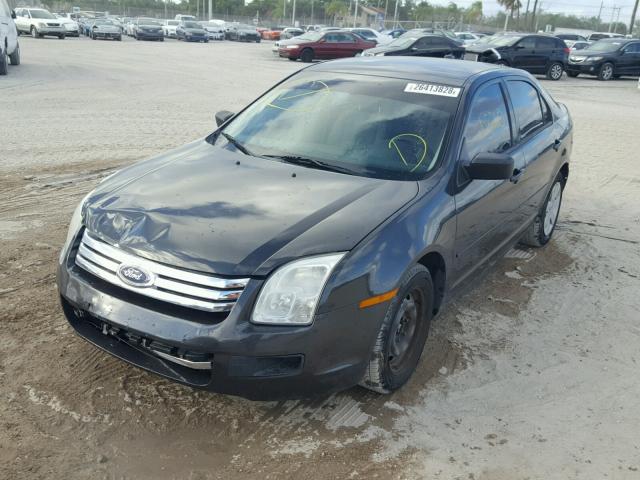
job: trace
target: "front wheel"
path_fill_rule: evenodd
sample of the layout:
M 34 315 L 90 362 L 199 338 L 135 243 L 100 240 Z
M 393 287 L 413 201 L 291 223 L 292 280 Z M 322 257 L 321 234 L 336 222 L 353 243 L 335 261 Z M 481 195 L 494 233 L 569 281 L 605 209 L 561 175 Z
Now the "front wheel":
M 608 62 L 602 65 L 598 73 L 598 79 L 602 81 L 607 81 L 611 79 L 613 77 L 614 73 L 614 68 L 612 64 Z
M 8 71 L 8 66 L 7 68 L 8 61 L 8 57 L 0 45 L 0 76 L 7 75 Z
M 546 73 L 546 77 L 551 80 L 556 81 L 561 79 L 564 69 L 563 65 L 562 64 L 558 62 L 553 62 L 549 67 Z
M 399 388 L 406 383 L 414 371 L 421 356 L 428 333 L 433 312 L 433 283 L 428 269 L 419 264 L 414 266 L 403 275 L 396 295 L 391 301 L 376 340 L 367 369 L 360 385 L 368 389 L 381 393 L 389 393 Z
M 314 51 L 308 48 L 304 50 L 303 50 L 300 56 L 302 62 L 308 63 L 312 62 L 314 57 Z
M 562 174 L 558 174 L 537 217 L 527 231 L 521 241 L 523 244 L 534 247 L 541 247 L 547 244 L 551 238 L 556 226 L 562 200 L 562 195 L 565 181 Z
M 35 27 L 31 27 L 30 33 L 33 38 L 38 38 L 39 36 L 37 29 Z

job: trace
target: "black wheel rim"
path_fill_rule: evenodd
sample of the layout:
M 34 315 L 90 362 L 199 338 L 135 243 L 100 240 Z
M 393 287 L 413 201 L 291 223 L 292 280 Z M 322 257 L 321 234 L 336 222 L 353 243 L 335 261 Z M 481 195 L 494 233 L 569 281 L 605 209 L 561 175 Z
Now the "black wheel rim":
M 406 294 L 402 301 L 391 328 L 391 333 L 388 358 L 389 367 L 392 371 L 396 372 L 402 369 L 411 351 L 416 339 L 419 328 L 419 323 L 423 315 L 424 298 L 420 289 L 416 288 Z

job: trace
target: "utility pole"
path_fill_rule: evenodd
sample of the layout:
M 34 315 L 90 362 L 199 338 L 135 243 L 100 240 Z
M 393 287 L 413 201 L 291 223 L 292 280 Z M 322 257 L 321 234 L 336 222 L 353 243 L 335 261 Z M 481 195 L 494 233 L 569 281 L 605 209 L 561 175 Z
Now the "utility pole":
M 618 7 L 618 11 L 616 21 L 614 25 L 614 33 L 617 33 L 617 27 L 619 23 L 620 13 L 622 7 Z
M 614 5 L 611 10 L 611 18 L 609 23 L 608 32 L 612 32 L 611 31 L 613 24 L 614 16 L 616 8 L 616 6 Z
M 396 0 L 394 14 L 394 25 L 393 27 L 394 29 L 397 28 L 398 7 L 398 0 Z
M 602 0 L 598 15 L 598 22 L 596 26 L 596 30 L 600 30 L 601 19 L 602 9 L 603 11 L 604 0 Z
M 527 0 L 526 8 L 524 16 L 524 28 L 526 32 L 528 29 L 528 16 L 529 10 L 530 0 Z
M 287 0 L 283 0 L 283 21 L 286 17 L 286 6 Z
M 212 18 L 212 0 L 209 0 L 208 3 L 208 20 L 211 20 Z
M 640 1 L 640 0 L 636 0 L 632 13 L 631 17 L 631 21 L 630 21 L 628 34 L 632 36 L 633 32 L 636 15 Z
M 356 28 L 356 22 L 357 16 L 358 4 L 359 0 L 356 0 L 355 3 L 354 13 L 353 18 L 353 28 Z
M 311 0 L 311 22 L 309 23 L 313 24 L 315 23 L 314 20 L 314 0 Z
M 296 4 L 296 0 L 293 0 L 293 4 L 292 9 L 293 9 L 292 18 L 292 26 L 295 26 L 295 16 Z
M 535 33 L 537 30 L 534 28 L 535 24 L 535 20 L 538 3 L 538 0 L 534 0 L 534 4 L 532 13 L 531 26 L 531 31 Z

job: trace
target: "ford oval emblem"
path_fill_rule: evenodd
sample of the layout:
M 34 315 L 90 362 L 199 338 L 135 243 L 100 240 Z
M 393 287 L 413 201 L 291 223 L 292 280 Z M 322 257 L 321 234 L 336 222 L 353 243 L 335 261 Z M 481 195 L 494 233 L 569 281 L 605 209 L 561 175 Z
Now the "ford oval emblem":
M 148 287 L 154 284 L 155 278 L 154 274 L 140 267 L 123 264 L 118 268 L 117 275 L 119 279 L 128 285 L 136 287 Z

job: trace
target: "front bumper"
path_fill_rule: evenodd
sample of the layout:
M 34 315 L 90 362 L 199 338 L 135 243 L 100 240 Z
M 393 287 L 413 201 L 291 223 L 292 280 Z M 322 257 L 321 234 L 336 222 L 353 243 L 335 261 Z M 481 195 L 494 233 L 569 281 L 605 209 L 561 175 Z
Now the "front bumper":
M 208 41 L 208 37 L 203 35 L 199 35 L 195 36 L 196 35 L 193 35 L 189 36 L 185 36 L 184 39 L 185 41 L 190 42 L 199 42 Z
M 293 49 L 279 48 L 277 53 L 279 57 L 286 58 L 298 58 L 300 51 L 299 49 Z
M 580 73 L 584 74 L 597 75 L 600 69 L 602 62 L 588 63 L 574 63 L 569 61 L 566 66 L 566 71 L 573 73 Z
M 65 29 L 61 27 L 52 27 L 49 26 L 45 27 L 36 27 L 38 33 L 42 35 L 53 35 L 55 36 L 63 34 L 67 35 L 67 33 Z
M 141 30 L 136 31 L 136 36 L 141 39 L 160 39 L 164 38 L 164 35 L 162 31 L 154 32 L 145 31 Z
M 121 38 L 121 33 L 117 32 L 100 32 L 94 31 L 92 35 L 96 38 L 105 39 L 116 39 Z
M 65 316 L 79 335 L 100 348 L 134 365 L 192 387 L 259 400 L 306 397 L 340 391 L 356 385 L 362 378 L 369 361 L 370 352 L 386 309 L 385 304 L 362 310 L 355 304 L 317 315 L 312 325 L 301 327 L 254 325 L 249 320 L 252 308 L 263 282 L 252 278 L 227 318 L 211 316 L 182 307 L 173 307 L 165 303 L 159 308 L 158 302 L 121 289 L 89 274 L 75 265 L 74 248 L 59 267 L 57 283 Z M 198 362 L 198 369 L 176 363 L 176 357 Z M 202 369 L 203 362 L 211 362 L 211 368 Z M 174 358 L 168 361 L 167 354 Z

